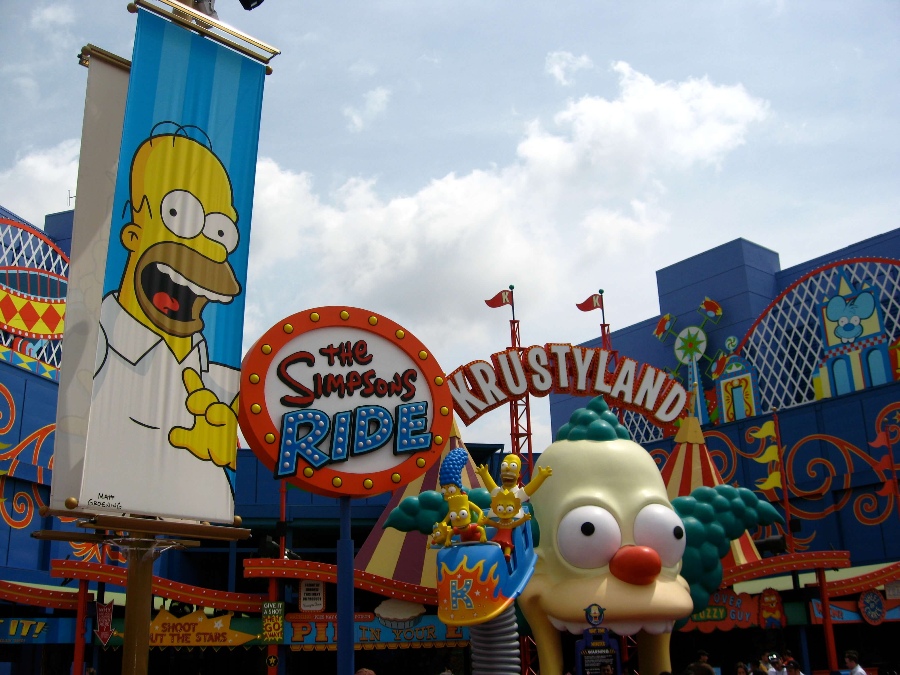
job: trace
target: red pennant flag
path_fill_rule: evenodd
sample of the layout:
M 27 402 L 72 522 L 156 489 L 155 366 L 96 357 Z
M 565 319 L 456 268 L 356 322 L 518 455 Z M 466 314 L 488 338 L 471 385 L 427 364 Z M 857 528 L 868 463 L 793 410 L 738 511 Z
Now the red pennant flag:
M 890 447 L 890 442 L 886 430 L 881 430 L 877 435 L 874 441 L 868 443 L 873 448 Z
M 513 305 L 513 290 L 503 290 L 490 299 L 484 301 L 487 306 L 493 308 L 498 308 L 505 305 Z
M 585 312 L 594 310 L 595 309 L 603 309 L 603 297 L 600 293 L 595 293 L 583 302 L 575 305 L 578 309 Z

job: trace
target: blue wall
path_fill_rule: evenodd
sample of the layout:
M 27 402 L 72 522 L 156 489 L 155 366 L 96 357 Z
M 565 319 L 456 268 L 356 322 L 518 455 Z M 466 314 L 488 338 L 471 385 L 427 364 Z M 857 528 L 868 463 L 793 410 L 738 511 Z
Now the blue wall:
M 900 438 L 900 416 L 900 382 L 891 382 L 874 388 L 783 410 L 779 417 L 792 512 L 800 513 L 801 531 L 796 534 L 799 550 L 850 549 L 853 564 L 879 563 L 900 557 L 900 510 L 893 492 L 889 473 L 878 463 L 886 457 L 886 447 L 871 447 L 880 430 L 891 430 L 896 445 Z M 720 323 L 703 325 L 710 342 L 706 354 L 712 356 L 725 347 L 726 338 L 733 335 L 740 341 L 759 317 L 779 294 L 806 274 L 834 262 L 857 257 L 900 258 L 900 228 L 781 271 L 777 253 L 740 238 L 657 271 L 660 310 L 678 318 L 672 330 L 676 334 L 685 326 L 702 324 L 703 317 L 696 310 L 707 295 L 723 307 Z M 763 442 L 747 434 L 773 418 L 768 413 L 726 425 L 704 427 L 708 446 L 725 481 L 754 489 L 781 508 L 781 487 L 766 490 L 760 487 L 779 466 L 754 460 L 763 450 Z M 676 368 L 672 335 L 663 343 L 652 335 L 659 317 L 654 317 L 611 333 L 612 345 L 623 355 L 662 368 Z M 554 434 L 587 399 L 565 395 L 551 394 L 551 423 Z M 675 443 L 670 439 L 644 445 L 663 464 Z M 599 337 L 584 346 L 601 347 Z

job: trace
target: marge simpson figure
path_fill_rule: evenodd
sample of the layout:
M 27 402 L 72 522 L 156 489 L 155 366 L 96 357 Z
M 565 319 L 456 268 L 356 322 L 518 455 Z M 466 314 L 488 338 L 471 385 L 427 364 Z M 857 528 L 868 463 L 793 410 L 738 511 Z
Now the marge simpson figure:
M 230 479 L 236 466 L 236 447 L 238 370 L 209 361 L 201 314 L 208 303 L 228 303 L 242 291 L 227 258 L 238 245 L 239 234 L 229 175 L 202 132 L 195 128 L 163 123 L 170 132 L 153 135 L 139 146 L 132 160 L 130 182 L 130 221 L 120 231 L 120 242 L 129 251 L 118 290 L 107 294 L 102 303 L 89 439 L 90 447 L 103 447 L 101 472 L 112 479 L 109 485 L 97 482 L 96 492 L 112 497 L 111 503 L 134 503 L 135 494 L 152 495 L 162 509 L 171 508 L 159 494 L 182 496 L 194 494 L 202 509 L 220 513 L 233 501 Z M 221 326 L 214 326 L 218 339 L 241 339 L 222 331 Z M 95 411 L 107 413 L 95 421 Z M 188 136 L 204 137 L 202 142 Z

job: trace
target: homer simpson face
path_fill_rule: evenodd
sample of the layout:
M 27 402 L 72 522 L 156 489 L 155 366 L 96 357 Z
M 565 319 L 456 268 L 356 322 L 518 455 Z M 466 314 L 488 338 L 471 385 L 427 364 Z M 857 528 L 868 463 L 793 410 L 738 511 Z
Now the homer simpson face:
M 522 460 L 518 455 L 510 454 L 506 456 L 501 464 L 501 481 L 505 486 L 514 485 L 518 483 L 522 465 Z
M 207 302 L 229 303 L 242 290 L 226 258 L 238 245 L 237 213 L 233 207 L 231 186 L 225 168 L 212 151 L 200 143 L 183 135 L 157 135 L 147 140 L 136 150 L 131 169 L 131 192 L 132 220 L 121 231 L 121 242 L 129 252 L 119 291 L 119 302 L 135 319 L 164 336 L 187 337 L 203 329 L 201 314 Z
M 553 466 L 553 479 L 534 494 L 531 501 L 542 532 L 534 576 L 520 597 L 520 605 L 535 634 L 542 665 L 553 662 L 561 654 L 559 630 L 580 634 L 587 626 L 584 611 L 592 603 L 605 608 L 603 625 L 624 636 L 640 633 L 639 640 L 670 633 L 675 620 L 690 614 L 693 606 L 687 582 L 679 574 L 686 541 L 683 523 L 671 507 L 660 472 L 648 452 L 630 440 L 554 442 L 542 455 L 542 460 Z M 555 667 L 547 667 L 548 673 L 556 673 Z

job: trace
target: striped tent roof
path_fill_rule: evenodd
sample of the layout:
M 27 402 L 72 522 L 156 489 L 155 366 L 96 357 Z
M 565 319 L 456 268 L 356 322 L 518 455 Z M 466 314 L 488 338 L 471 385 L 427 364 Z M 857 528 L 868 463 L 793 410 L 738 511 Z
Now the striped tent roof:
M 682 419 L 682 423 L 675 437 L 676 445 L 661 471 L 670 499 L 688 495 L 696 488 L 702 486 L 713 487 L 724 483 L 709 453 L 699 421 L 694 415 Z M 747 563 L 759 561 L 761 557 L 749 533 L 745 531 L 741 537 L 731 542 L 730 551 L 722 561 L 724 571 Z
M 429 547 L 430 536 L 415 532 L 404 533 L 393 528 L 383 529 L 384 523 L 392 510 L 406 497 L 415 496 L 427 490 L 440 490 L 438 479 L 440 464 L 451 450 L 458 447 L 465 448 L 454 420 L 450 439 L 441 456 L 441 461 L 436 463 L 422 476 L 394 492 L 387 506 L 355 558 L 354 568 L 387 578 L 436 589 L 437 550 Z M 465 489 L 484 487 L 476 473 L 474 463 L 470 456 L 462 474 L 462 482 Z

